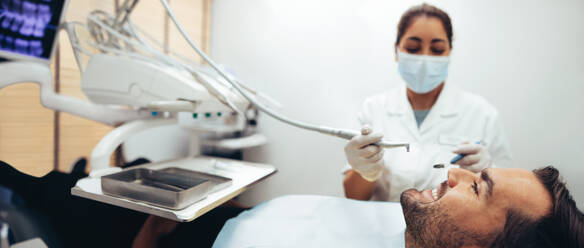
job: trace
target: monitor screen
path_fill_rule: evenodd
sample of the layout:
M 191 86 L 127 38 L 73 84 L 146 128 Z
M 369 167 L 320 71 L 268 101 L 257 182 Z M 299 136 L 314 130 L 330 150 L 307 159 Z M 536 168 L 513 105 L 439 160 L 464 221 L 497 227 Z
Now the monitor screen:
M 66 0 L 0 0 L 0 57 L 25 57 L 34 58 L 49 61 L 54 46 L 56 42 L 58 28 L 62 15 Z

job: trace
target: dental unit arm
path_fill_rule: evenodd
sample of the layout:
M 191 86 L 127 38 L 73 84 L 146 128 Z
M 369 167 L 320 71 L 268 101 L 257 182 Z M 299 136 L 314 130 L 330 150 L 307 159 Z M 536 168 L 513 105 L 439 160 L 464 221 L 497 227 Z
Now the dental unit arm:
M 143 111 L 137 111 L 119 107 L 96 104 L 72 97 L 58 94 L 53 91 L 52 75 L 48 65 L 33 62 L 21 61 L 8 61 L 0 63 L 0 89 L 11 85 L 20 83 L 33 82 L 38 84 L 40 89 L 40 102 L 46 108 L 69 113 L 88 119 L 100 122 L 112 126 L 126 122 L 150 117 L 150 113 Z M 24 71 L 28 73 L 13 73 Z

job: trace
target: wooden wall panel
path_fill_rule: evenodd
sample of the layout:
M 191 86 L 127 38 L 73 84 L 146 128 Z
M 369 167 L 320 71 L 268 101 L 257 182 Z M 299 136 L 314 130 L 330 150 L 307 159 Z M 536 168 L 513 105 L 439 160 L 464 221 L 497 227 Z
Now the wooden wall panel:
M 54 167 L 54 135 L 53 131 L 54 127 L 54 111 L 44 108 L 40 103 L 40 93 L 38 84 L 34 83 L 25 83 L 10 86 L 0 90 L 0 137 L 0 160 L 4 161 L 22 172 L 38 177 L 42 176 L 51 171 Z M 54 69 L 55 59 L 53 58 L 51 65 L 51 71 L 55 71 Z
M 40 104 L 39 87 L 37 84 L 29 83 L 9 86 L 0 90 L 0 121 L 0 159 L 15 167 L 17 169 L 25 173 L 36 176 L 41 176 L 49 172 L 53 169 L 53 111 L 46 109 Z
M 63 171 L 67 171 L 76 160 L 82 157 L 88 158 L 93 148 L 105 134 L 111 130 L 109 126 L 96 122 L 65 113 L 60 113 L 59 144 L 58 154 L 59 158 L 58 165 L 59 170 Z M 86 99 L 81 90 L 81 76 L 72 51 L 69 41 L 66 36 L 62 34 L 60 38 L 61 47 L 60 52 L 60 93 L 82 99 Z M 66 16 L 66 21 L 79 21 L 85 23 L 88 15 L 91 11 L 98 9 L 113 14 L 115 9 L 115 0 L 75 0 L 70 2 Z
M 130 18 L 134 24 L 142 30 L 147 31 L 150 36 L 151 36 L 159 42 L 163 43 L 165 39 L 165 26 L 164 21 L 166 16 L 164 8 L 162 4 L 159 0 L 151 0 L 147 1 L 139 1 L 132 13 Z M 120 5 L 122 4 L 123 0 L 120 0 Z
M 209 3 L 205 0 L 172 0 L 170 4 L 178 19 L 185 28 L 190 37 L 203 49 L 207 48 L 208 27 L 206 27 L 208 23 L 206 8 Z M 202 61 L 200 57 L 194 51 L 180 34 L 177 28 L 171 23 L 169 26 L 169 46 L 171 49 L 185 57 L 195 61 Z

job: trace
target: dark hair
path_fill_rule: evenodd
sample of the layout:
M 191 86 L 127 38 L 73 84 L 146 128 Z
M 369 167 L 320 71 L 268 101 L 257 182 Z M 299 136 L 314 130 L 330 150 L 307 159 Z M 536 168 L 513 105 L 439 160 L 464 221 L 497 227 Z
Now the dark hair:
M 535 220 L 522 214 L 518 211 L 512 210 L 508 212 L 506 222 L 503 230 L 495 239 L 491 247 L 560 247 L 564 248 L 579 247 L 584 247 L 584 214 L 577 208 L 576 204 L 565 185 L 560 178 L 559 171 L 551 166 L 538 169 L 533 171 L 540 181 L 549 192 L 552 200 L 551 214 Z
M 397 36 L 395 45 L 397 46 L 400 42 L 405 32 L 415 18 L 422 16 L 433 17 L 437 18 L 441 21 L 446 32 L 449 43 L 450 48 L 452 48 L 452 38 L 453 34 L 451 20 L 447 13 L 440 9 L 432 5 L 424 3 L 423 4 L 414 6 L 409 9 L 402 15 L 397 28 Z

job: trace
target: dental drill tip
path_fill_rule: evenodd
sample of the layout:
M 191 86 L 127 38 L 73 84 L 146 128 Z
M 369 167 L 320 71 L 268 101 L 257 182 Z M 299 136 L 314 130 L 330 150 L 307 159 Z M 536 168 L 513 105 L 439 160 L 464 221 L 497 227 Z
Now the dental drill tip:
M 406 151 L 409 152 L 410 152 L 410 146 L 408 143 L 406 146 Z
M 443 164 L 436 164 L 432 166 L 434 167 L 432 168 L 438 169 L 445 168 L 445 165 Z

